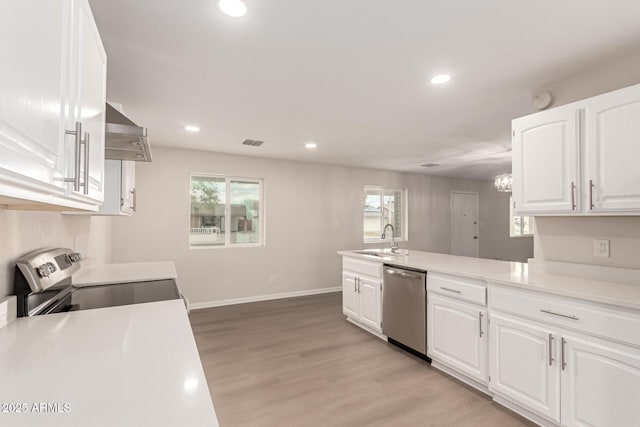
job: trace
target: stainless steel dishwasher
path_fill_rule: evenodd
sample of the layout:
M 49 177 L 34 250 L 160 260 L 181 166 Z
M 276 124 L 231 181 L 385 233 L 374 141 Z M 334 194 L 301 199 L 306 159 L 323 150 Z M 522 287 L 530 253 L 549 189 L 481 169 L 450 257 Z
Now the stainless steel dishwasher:
M 389 342 L 405 347 L 418 353 L 421 357 L 426 358 L 426 272 L 413 270 L 389 265 L 383 265 L 383 299 L 382 332 L 389 338 Z

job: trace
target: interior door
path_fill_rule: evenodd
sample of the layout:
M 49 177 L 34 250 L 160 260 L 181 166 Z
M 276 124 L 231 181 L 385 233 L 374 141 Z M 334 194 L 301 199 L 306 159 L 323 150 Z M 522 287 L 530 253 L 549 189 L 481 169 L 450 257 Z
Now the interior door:
M 589 99 L 586 108 L 586 170 L 585 175 L 587 190 L 593 203 L 587 207 L 587 211 L 598 212 L 631 211 L 640 212 L 640 169 L 637 164 L 640 153 L 640 85 L 631 87 Z
M 480 307 L 446 298 L 433 293 L 429 293 L 428 302 L 428 318 L 427 323 L 428 331 L 427 335 L 429 356 L 438 361 L 484 383 L 488 383 L 488 365 L 487 354 L 488 336 L 486 326 L 487 313 L 486 308 Z
M 380 298 L 381 293 L 380 290 L 381 283 L 380 281 L 368 279 L 363 277 L 358 277 L 358 288 L 360 296 L 360 321 L 377 330 L 380 330 L 381 305 Z
M 73 146 L 73 136 L 65 137 L 65 119 L 68 88 L 64 76 L 68 73 L 69 45 L 71 39 L 70 2 L 62 1 L 46 1 L 23 0 L 19 1 L 3 1 L 0 6 L 0 51 L 3 55 L 0 73 L 0 168 L 10 173 L 2 173 L 5 177 L 14 173 L 20 175 L 17 184 L 42 183 L 62 189 L 65 185 L 64 145 Z
M 512 162 L 513 185 L 512 192 L 516 207 L 516 214 L 555 213 L 568 213 L 579 211 L 580 207 L 579 157 L 580 135 L 579 121 L 580 109 L 573 105 L 567 105 L 513 121 Z
M 524 407 L 557 423 L 560 423 L 560 363 L 557 356 L 558 342 L 558 333 L 534 322 L 516 320 L 509 317 L 493 313 L 490 322 L 490 389 L 504 397 Z
M 342 286 L 343 308 L 343 313 L 348 316 L 353 318 L 358 319 L 360 315 L 360 298 L 357 291 L 356 276 L 349 273 L 343 272 Z
M 562 414 L 563 426 L 609 426 L 626 427 L 637 426 L 640 419 L 640 357 L 635 349 L 590 337 L 565 336 L 564 352 L 566 365 L 562 372 Z
M 465 192 L 451 192 L 451 254 L 465 256 L 478 257 L 479 253 L 478 214 L 478 194 Z

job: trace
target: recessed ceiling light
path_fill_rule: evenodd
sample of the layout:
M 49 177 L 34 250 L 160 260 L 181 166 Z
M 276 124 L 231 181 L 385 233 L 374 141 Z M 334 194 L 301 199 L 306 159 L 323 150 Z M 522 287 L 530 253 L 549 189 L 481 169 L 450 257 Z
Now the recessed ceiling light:
M 229 16 L 234 17 L 241 17 L 245 15 L 247 11 L 247 8 L 245 4 L 242 0 L 219 0 L 218 6 L 222 12 Z
M 305 147 L 309 149 L 313 149 L 317 148 L 317 144 L 313 142 L 309 142 L 305 144 Z
M 196 133 L 200 131 L 200 128 L 196 126 L 190 125 L 188 125 L 184 127 L 186 131 Z
M 439 75 L 435 76 L 430 80 L 432 84 L 442 84 L 450 81 L 451 80 L 451 76 L 446 74 L 442 74 L 444 75 Z

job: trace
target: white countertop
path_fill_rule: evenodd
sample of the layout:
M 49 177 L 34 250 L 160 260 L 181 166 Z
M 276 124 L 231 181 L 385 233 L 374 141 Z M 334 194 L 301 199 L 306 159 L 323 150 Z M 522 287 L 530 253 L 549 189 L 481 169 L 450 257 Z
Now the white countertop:
M 104 264 L 81 268 L 79 272 L 74 276 L 73 281 L 74 286 L 91 285 L 98 285 L 112 283 L 119 283 L 168 279 L 177 279 L 177 273 L 173 261 L 164 261 L 162 262 L 152 262 L 109 264 Z
M 338 251 L 339 255 L 347 256 L 428 271 L 438 272 L 483 280 L 489 283 L 493 283 L 546 293 L 577 298 L 590 301 L 635 309 L 640 309 L 640 285 L 586 279 L 576 277 L 553 274 L 530 272 L 526 263 L 511 262 L 450 255 L 409 250 L 407 255 L 395 256 L 391 258 L 387 256 L 383 259 L 371 256 L 353 253 L 357 251 Z
M 26 404 L 29 413 L 3 413 L 0 406 L 0 425 L 25 426 L 130 426 L 217 426 L 218 423 L 186 311 L 181 299 L 17 319 L 0 330 L 0 404 Z M 60 412 L 36 413 L 32 408 L 41 404 L 57 404 Z

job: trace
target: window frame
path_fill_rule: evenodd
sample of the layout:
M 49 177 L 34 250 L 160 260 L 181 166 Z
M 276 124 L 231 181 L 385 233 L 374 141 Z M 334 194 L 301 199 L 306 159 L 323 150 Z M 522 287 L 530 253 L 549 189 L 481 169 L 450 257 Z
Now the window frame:
M 394 235 L 395 241 L 398 242 L 408 242 L 408 188 L 403 189 L 387 187 L 376 185 L 369 185 L 367 184 L 363 186 L 363 197 L 370 191 L 377 190 L 380 194 L 381 198 L 380 221 L 380 229 L 382 230 L 384 218 L 383 203 L 384 205 L 384 192 L 400 192 L 402 195 L 402 214 L 401 219 L 402 223 L 402 231 L 401 235 Z M 390 238 L 385 239 L 377 238 L 366 238 L 364 230 L 364 203 L 361 207 L 361 217 L 362 221 L 361 230 L 363 234 L 363 244 L 373 244 L 391 242 Z
M 509 214 L 509 238 L 520 238 L 533 237 L 535 232 L 535 222 L 531 220 L 535 217 L 531 216 L 523 215 L 514 215 L 515 203 L 512 196 L 510 196 L 509 201 L 509 207 L 510 205 Z M 514 231 L 514 226 L 513 228 L 515 218 L 520 218 L 521 230 L 520 234 L 515 234 Z M 530 229 L 531 233 L 524 233 L 523 230 L 522 224 L 524 224 L 524 218 L 529 218 Z
M 265 178 L 231 175 L 193 172 L 189 174 L 188 191 L 189 195 L 191 194 L 191 185 L 193 177 L 210 178 L 221 178 L 225 180 L 225 198 L 224 202 L 225 230 L 231 230 L 230 202 L 231 194 L 231 181 L 240 181 L 251 182 L 259 184 L 259 219 L 258 223 L 259 229 L 259 242 L 255 243 L 231 243 L 231 232 L 225 232 L 224 244 L 220 245 L 192 245 L 190 236 L 191 234 L 191 215 L 192 211 L 191 200 L 189 196 L 188 222 L 188 245 L 189 249 L 199 250 L 216 249 L 251 248 L 266 247 L 265 212 L 266 212 L 265 195 Z

